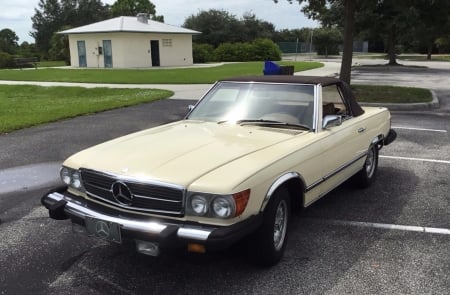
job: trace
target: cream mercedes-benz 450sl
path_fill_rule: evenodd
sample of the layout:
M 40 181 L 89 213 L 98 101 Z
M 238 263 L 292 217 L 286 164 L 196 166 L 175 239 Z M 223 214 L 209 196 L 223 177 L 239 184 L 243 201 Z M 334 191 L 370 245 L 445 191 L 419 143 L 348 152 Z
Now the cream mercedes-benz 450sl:
M 191 110 L 183 120 L 127 135 L 90 148 L 73 155 L 63 163 L 60 174 L 64 186 L 55 189 L 43 196 L 42 203 L 48 209 L 51 219 L 71 219 L 74 230 L 119 243 L 126 239 L 134 241 L 138 252 L 154 256 L 169 248 L 184 248 L 189 251 L 200 252 L 223 248 L 242 240 L 255 262 L 265 265 L 273 265 L 279 261 L 286 247 L 290 217 L 293 210 L 308 206 L 349 178 L 358 186 L 366 187 L 374 180 L 377 170 L 379 150 L 397 137 L 390 127 L 390 114 L 386 108 L 372 107 L 363 108 L 358 105 L 348 85 L 334 78 L 291 76 L 257 76 L 228 79 L 217 82 Z

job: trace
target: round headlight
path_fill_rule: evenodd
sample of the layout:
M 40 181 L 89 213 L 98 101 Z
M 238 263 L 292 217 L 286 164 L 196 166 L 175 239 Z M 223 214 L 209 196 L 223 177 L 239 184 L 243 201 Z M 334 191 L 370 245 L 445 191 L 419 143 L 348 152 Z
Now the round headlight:
M 71 173 L 68 168 L 63 167 L 60 172 L 60 176 L 62 181 L 67 185 L 70 185 L 71 183 Z
M 77 189 L 78 189 L 82 188 L 82 184 L 81 177 L 80 173 L 78 171 L 74 171 L 72 175 L 72 179 L 71 183 L 74 188 Z
M 198 215 L 202 216 L 206 214 L 208 210 L 208 202 L 204 196 L 198 195 L 194 195 L 191 199 L 191 207 L 193 212 Z
M 213 200 L 212 207 L 214 214 L 221 218 L 227 218 L 233 215 L 234 215 L 235 207 L 234 202 L 229 198 L 219 197 L 217 197 Z

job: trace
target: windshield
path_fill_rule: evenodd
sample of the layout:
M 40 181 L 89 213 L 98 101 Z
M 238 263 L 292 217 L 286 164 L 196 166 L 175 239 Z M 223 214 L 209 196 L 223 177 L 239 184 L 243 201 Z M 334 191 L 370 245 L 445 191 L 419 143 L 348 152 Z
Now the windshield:
M 239 123 L 244 121 L 247 123 L 253 121 L 260 123 L 265 121 L 269 122 L 280 122 L 294 125 L 298 124 L 313 129 L 314 96 L 314 85 L 285 84 L 226 82 L 219 82 L 196 106 L 188 116 L 187 119 L 217 122 L 222 122 Z

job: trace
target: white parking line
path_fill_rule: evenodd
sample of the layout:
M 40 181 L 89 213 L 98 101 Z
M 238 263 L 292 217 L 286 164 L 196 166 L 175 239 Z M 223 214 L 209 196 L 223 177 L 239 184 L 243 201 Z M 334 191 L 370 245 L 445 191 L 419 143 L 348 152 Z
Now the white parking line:
M 331 220 L 325 219 L 327 220 L 320 220 L 328 224 L 340 225 L 355 226 L 362 227 L 377 228 L 391 230 L 396 230 L 407 231 L 418 232 L 438 234 L 450 235 L 450 229 L 442 228 L 437 228 L 417 226 L 400 225 L 390 224 L 379 223 L 365 222 L 352 221 L 336 220 Z
M 447 133 L 447 130 L 434 129 L 418 128 L 408 127 L 392 126 L 393 129 L 397 129 L 412 130 L 423 131 L 434 132 Z
M 383 158 L 391 159 L 404 160 L 417 161 L 426 162 L 439 163 L 446 164 L 450 164 L 450 161 L 446 160 L 427 159 L 419 158 L 406 157 L 392 156 L 381 155 L 378 157 Z

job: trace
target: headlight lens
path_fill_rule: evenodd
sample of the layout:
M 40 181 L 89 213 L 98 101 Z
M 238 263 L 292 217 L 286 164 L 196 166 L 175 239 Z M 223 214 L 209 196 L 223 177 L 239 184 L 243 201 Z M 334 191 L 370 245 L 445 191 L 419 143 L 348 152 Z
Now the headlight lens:
M 71 179 L 71 173 L 68 168 L 64 167 L 63 167 L 60 172 L 61 179 L 66 185 L 70 185 L 72 180 Z
M 60 176 L 63 183 L 75 189 L 80 191 L 84 191 L 84 189 L 82 181 L 80 172 L 77 170 L 66 167 L 62 167 L 60 171 Z
M 207 200 L 204 196 L 198 195 L 194 195 L 191 197 L 191 201 L 190 203 L 193 213 L 197 215 L 201 216 L 205 215 L 208 211 L 208 208 L 209 204 Z
M 74 173 L 72 175 L 72 180 L 71 184 L 74 188 L 78 189 L 78 190 L 82 188 L 82 185 L 81 176 L 79 172 L 80 171 L 74 171 Z
M 231 216 L 235 211 L 235 205 L 231 198 L 221 197 L 215 197 L 212 203 L 212 208 L 215 215 L 222 218 L 227 218 Z
M 250 189 L 238 193 L 227 195 L 221 195 L 202 193 L 194 193 L 188 194 L 186 212 L 187 215 L 200 216 L 215 218 L 223 218 L 221 219 L 232 218 L 241 215 L 245 210 L 250 194 Z

